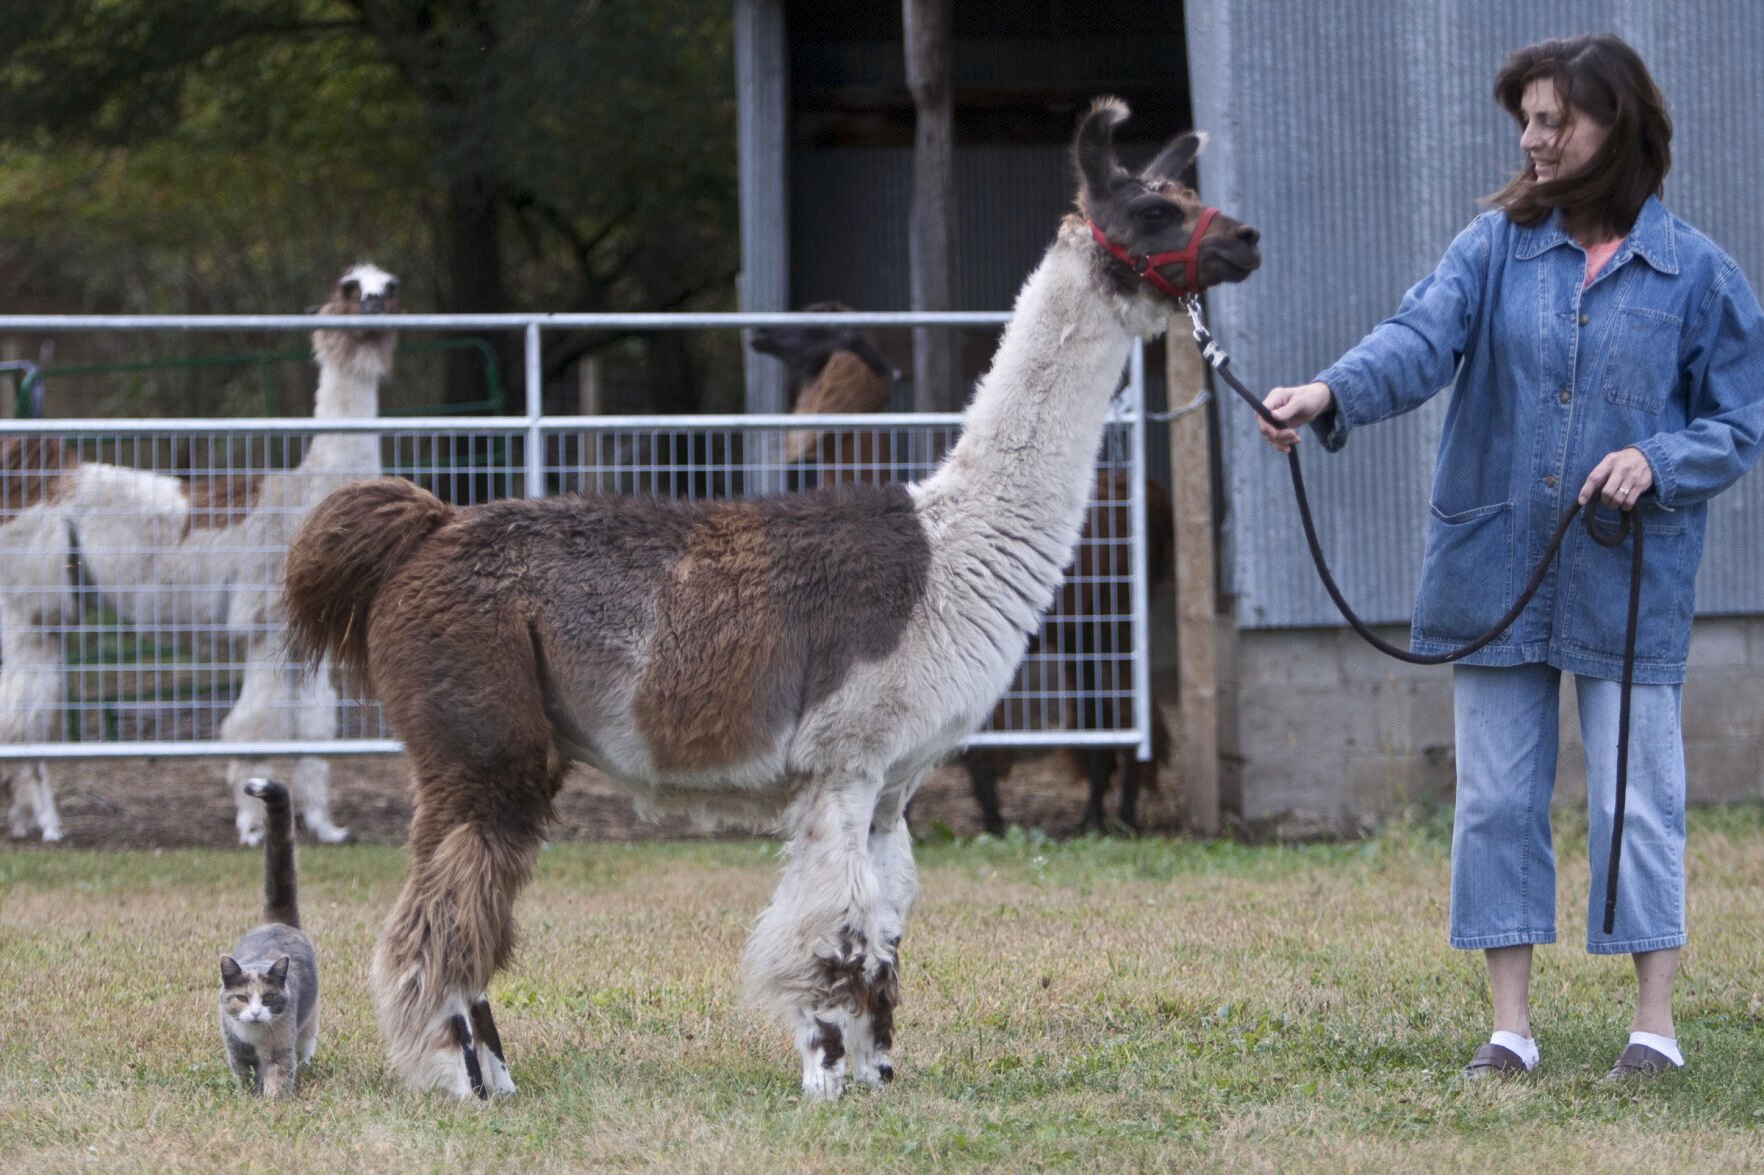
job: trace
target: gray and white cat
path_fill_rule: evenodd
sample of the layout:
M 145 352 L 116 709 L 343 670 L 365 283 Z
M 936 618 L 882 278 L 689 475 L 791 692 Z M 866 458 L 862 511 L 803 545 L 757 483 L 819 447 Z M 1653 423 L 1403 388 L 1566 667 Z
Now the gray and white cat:
M 268 813 L 265 826 L 264 923 L 246 933 L 221 961 L 220 1028 L 230 1068 L 237 1079 L 251 1079 L 253 1091 L 272 1098 L 292 1094 L 298 1065 L 311 1061 L 316 1045 L 319 979 L 316 955 L 312 943 L 300 928 L 290 795 L 282 785 L 260 778 L 245 782 L 243 791 L 262 800 Z

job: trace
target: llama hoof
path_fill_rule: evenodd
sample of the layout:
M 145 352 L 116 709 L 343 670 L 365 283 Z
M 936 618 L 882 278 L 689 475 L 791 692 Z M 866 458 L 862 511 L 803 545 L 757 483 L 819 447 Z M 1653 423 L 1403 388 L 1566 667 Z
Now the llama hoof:
M 487 1048 L 480 1046 L 477 1052 L 477 1058 L 483 1082 L 488 1098 L 499 1099 L 511 1096 L 518 1091 L 506 1062 Z
M 330 844 L 338 844 L 348 842 L 352 836 L 351 832 L 348 828 L 338 827 L 326 821 L 318 822 L 308 819 L 306 823 L 309 830 L 318 842 Z
M 41 833 L 41 840 L 50 843 L 59 842 L 63 840 L 63 832 L 59 825 L 44 827 Z
M 885 1055 L 866 1063 L 853 1063 L 853 1077 L 856 1082 L 869 1088 L 879 1089 L 891 1083 L 894 1078 L 894 1070 L 889 1059 Z
M 469 1044 L 463 1045 L 457 1042 L 461 1030 L 449 1022 L 441 1026 L 440 1038 L 409 1068 L 400 1070 L 398 1075 L 409 1088 L 418 1093 L 432 1094 L 458 1101 L 487 1101 L 489 1094 L 479 1062 L 477 1050 Z M 463 1026 L 463 1017 L 455 1016 L 456 1020 Z M 469 1042 L 469 1028 L 466 1033 Z
M 500 1036 L 487 998 L 481 996 L 471 1005 L 471 1023 L 476 1037 L 477 1057 L 484 1084 L 490 1096 L 497 1098 L 509 1096 L 517 1091 L 504 1057 Z

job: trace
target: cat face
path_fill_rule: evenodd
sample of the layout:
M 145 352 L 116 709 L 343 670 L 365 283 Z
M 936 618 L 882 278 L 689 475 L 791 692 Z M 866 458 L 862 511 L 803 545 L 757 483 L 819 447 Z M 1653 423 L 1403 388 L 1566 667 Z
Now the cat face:
M 285 1011 L 288 1005 L 286 981 L 290 960 L 285 954 L 267 966 L 242 966 L 233 957 L 223 955 L 221 959 L 222 994 L 221 1003 L 223 1013 L 231 1020 L 242 1026 L 260 1026 L 270 1024 Z

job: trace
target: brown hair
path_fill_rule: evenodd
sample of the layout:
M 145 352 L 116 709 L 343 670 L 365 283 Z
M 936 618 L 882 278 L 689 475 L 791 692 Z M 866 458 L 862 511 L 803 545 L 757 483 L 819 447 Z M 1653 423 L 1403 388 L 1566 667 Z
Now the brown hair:
M 1538 180 L 1533 162 L 1527 160 L 1519 176 L 1485 200 L 1520 225 L 1534 226 L 1545 220 L 1552 209 L 1562 208 L 1567 227 L 1578 234 L 1609 237 L 1628 233 L 1649 195 L 1662 195 L 1664 178 L 1670 168 L 1671 123 L 1662 96 L 1640 56 L 1626 42 L 1610 34 L 1544 40 L 1514 52 L 1495 79 L 1494 98 L 1517 120 L 1522 120 L 1521 101 L 1528 84 L 1543 77 L 1552 80 L 1570 117 L 1587 116 L 1608 130 L 1607 140 L 1587 166 L 1569 175 L 1545 182 Z

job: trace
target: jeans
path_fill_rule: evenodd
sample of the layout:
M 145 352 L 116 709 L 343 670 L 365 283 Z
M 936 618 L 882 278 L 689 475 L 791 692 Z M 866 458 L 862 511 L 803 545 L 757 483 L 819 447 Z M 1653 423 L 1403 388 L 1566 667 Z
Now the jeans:
M 1453 832 L 1450 944 L 1459 949 L 1486 949 L 1556 941 L 1556 872 L 1549 816 L 1557 766 L 1560 671 L 1542 663 L 1503 668 L 1454 666 L 1454 698 L 1458 780 Z M 1627 792 L 1615 923 L 1611 936 L 1602 933 L 1616 776 L 1620 683 L 1577 675 L 1575 679 L 1588 778 L 1590 879 L 1587 948 L 1593 954 L 1641 953 L 1685 945 L 1684 881 L 1685 777 L 1679 685 L 1635 685 L 1632 692 Z

